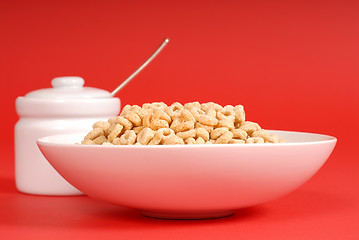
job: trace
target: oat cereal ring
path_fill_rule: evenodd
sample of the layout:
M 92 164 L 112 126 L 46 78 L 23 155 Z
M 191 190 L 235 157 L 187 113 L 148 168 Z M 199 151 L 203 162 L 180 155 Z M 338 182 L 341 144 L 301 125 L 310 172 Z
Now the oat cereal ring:
M 169 108 L 165 108 L 163 111 L 171 118 L 171 122 L 173 120 L 175 116 L 179 116 L 179 114 L 177 113 L 175 114 L 172 109 L 168 107 Z
M 201 109 L 201 104 L 198 102 L 192 102 L 184 104 L 184 108 L 189 110 L 194 108 L 197 109 Z
M 115 124 L 117 125 L 114 125 L 112 129 L 111 128 L 111 132 L 107 135 L 109 136 L 107 137 L 110 142 L 113 142 L 115 138 L 117 138 L 121 133 L 124 127 L 120 124 Z
M 213 140 L 215 140 L 217 139 L 225 133 L 229 131 L 229 129 L 225 127 L 220 127 L 222 128 L 217 128 L 212 131 L 211 130 L 210 137 Z M 232 135 L 233 137 L 233 134 Z
M 204 143 L 206 144 L 213 144 L 213 142 L 209 140 Z
M 131 130 L 133 126 L 132 122 L 122 116 L 117 116 L 119 117 L 116 117 L 115 123 L 119 124 L 123 126 L 124 130 Z
M 270 133 L 263 129 L 260 129 L 260 130 L 253 132 L 252 137 L 259 137 L 263 138 L 266 143 L 268 142 L 269 143 L 279 143 L 279 139 L 278 136 L 269 134 Z
M 146 127 L 142 126 L 137 126 L 139 127 L 134 127 L 132 130 L 137 134 L 138 134 Z
M 235 120 L 238 124 L 239 123 L 245 122 L 245 114 L 244 107 L 241 105 L 236 105 L 233 110 L 234 110 L 235 114 Z
M 196 116 L 200 115 L 204 115 L 206 114 L 203 110 L 194 108 L 190 109 L 188 109 L 194 118 L 196 118 Z
M 172 120 L 170 116 L 162 110 L 156 109 L 154 112 L 154 118 L 159 119 L 161 119 L 167 121 L 169 125 L 172 121 Z
M 237 139 L 233 139 L 228 143 L 233 144 L 245 144 L 246 143 L 245 140 Z
M 96 138 L 93 140 L 92 140 L 96 145 L 100 145 L 104 142 L 107 142 L 107 140 L 106 136 L 102 135 L 100 135 L 100 136 Z
M 250 137 L 253 133 L 254 132 L 259 130 L 262 128 L 259 125 L 259 124 L 252 122 L 248 121 L 241 123 L 240 129 L 241 129 L 247 132 L 247 133 Z
M 183 139 L 175 135 L 169 135 L 171 136 L 167 137 L 163 143 L 165 145 L 183 144 L 184 144 L 184 143 Z
M 152 118 L 152 121 L 150 123 L 150 127 L 151 129 L 156 131 L 157 130 L 163 128 L 168 128 L 169 126 L 168 122 L 164 120 L 160 119 Z
M 197 117 L 196 115 L 196 120 L 200 123 L 204 125 L 213 126 L 217 125 L 218 124 L 218 120 L 216 118 L 208 116 L 209 115 L 198 115 Z
M 152 145 L 157 145 L 163 143 L 166 138 L 172 135 L 174 135 L 174 131 L 172 129 L 168 128 L 162 128 L 157 131 L 156 132 L 153 139 L 147 144 Z
M 130 112 L 131 111 L 138 115 L 141 119 L 142 121 L 143 119 L 147 114 L 147 111 L 143 109 L 139 106 L 138 105 L 134 105 L 130 108 Z
M 189 145 L 196 144 L 196 140 L 195 139 L 191 137 L 191 138 L 184 139 L 186 140 L 184 141 L 186 145 L 187 144 Z
M 100 145 L 113 145 L 113 144 L 108 142 L 104 142 Z
M 112 142 L 113 145 L 121 145 L 120 140 L 119 136 L 118 138 L 117 136 Z
M 181 122 L 176 126 L 174 130 L 175 132 L 176 133 L 190 130 L 194 128 L 194 122 L 192 121 L 184 121 L 186 122 Z
M 233 133 L 229 131 L 228 131 L 224 133 L 218 138 L 217 138 L 215 143 L 218 144 L 225 144 L 229 143 L 232 139 L 233 137 Z
M 131 111 L 126 112 L 123 116 L 125 118 L 130 121 L 133 125 L 134 126 L 140 126 L 142 123 L 142 118 L 141 120 L 140 116 L 135 113 Z
M 206 141 L 210 140 L 209 139 L 209 131 L 208 131 L 204 128 L 197 127 L 196 129 L 195 127 L 196 133 L 196 137 L 198 138 L 200 137 Z
M 81 144 L 88 145 L 96 145 L 93 141 L 89 139 L 84 139 L 86 140 L 82 140 L 81 143 Z
M 169 108 L 174 112 L 178 111 L 182 111 L 184 108 L 184 107 L 181 103 L 177 102 L 176 102 L 172 104 Z
M 229 119 L 232 121 L 236 120 L 235 119 L 235 114 L 234 110 L 226 108 L 222 109 L 224 110 L 217 111 L 217 118 L 218 120 Z
M 149 103 L 144 103 L 142 106 L 142 107 L 144 110 L 153 109 L 153 106 Z
M 132 106 L 128 104 L 122 108 L 121 113 L 124 113 L 130 111 L 132 107 Z
M 188 138 L 192 138 L 196 137 L 196 131 L 195 129 L 191 129 L 191 130 L 180 132 L 179 132 L 175 135 L 183 139 L 184 140 L 186 140 Z
M 126 130 L 124 134 L 121 136 L 119 140 L 121 145 L 133 145 L 136 141 L 136 137 L 137 137 L 134 131 L 132 130 Z
M 196 122 L 195 127 L 196 128 L 203 128 L 207 130 L 209 132 L 210 132 L 215 128 L 213 126 L 209 126 Z
M 202 137 L 198 137 L 195 142 L 195 144 L 205 144 L 206 142 Z
M 234 106 L 230 105 L 226 105 L 224 108 L 224 109 L 233 110 L 234 110 Z
M 233 130 L 234 128 L 234 124 L 233 120 L 229 118 L 224 118 L 226 119 L 219 120 L 217 125 L 216 126 L 217 128 L 222 127 L 226 127 L 230 130 Z
M 205 103 L 201 104 L 201 109 L 206 112 L 210 109 L 214 109 L 216 111 L 222 110 L 223 108 L 222 106 L 216 103 L 212 102 L 207 102 L 209 103 Z
M 259 137 L 251 137 L 247 139 L 246 138 L 246 142 L 247 144 L 260 143 L 264 143 L 264 139 Z
M 174 118 L 170 126 L 170 130 L 171 129 L 174 131 L 181 122 L 179 118 Z
M 151 123 L 153 117 L 153 113 L 151 114 L 149 114 L 145 116 L 142 122 L 143 126 L 146 127 L 150 127 L 150 123 Z
M 192 114 L 191 114 L 189 110 L 185 109 L 184 109 L 181 111 L 181 115 L 180 116 L 182 117 L 183 121 L 190 121 L 194 122 L 196 121 Z
M 155 108 L 163 110 L 168 107 L 167 106 L 164 102 L 154 102 L 151 104 L 153 108 Z
M 247 132 L 242 129 L 235 129 L 233 130 L 232 131 L 234 140 L 235 139 L 240 139 L 245 140 L 248 136 Z
M 107 135 L 109 131 L 109 129 L 111 125 L 109 122 L 103 121 L 99 121 L 95 123 L 94 123 L 92 127 L 94 128 L 92 129 L 97 128 L 102 128 L 104 132 L 105 135 Z
M 108 119 L 108 121 L 111 125 L 116 123 L 116 117 L 111 117 L 113 118 Z
M 100 136 L 100 135 L 104 135 L 104 130 L 101 128 L 95 128 L 87 134 L 84 138 L 84 140 L 92 140 Z
M 154 137 L 156 132 L 151 129 L 147 127 L 145 128 L 138 134 L 137 138 L 137 142 L 138 142 L 142 145 L 147 145 Z
M 269 137 L 268 140 L 265 142 L 272 143 L 280 143 L 280 140 L 278 136 L 273 134 L 274 135 L 270 135 L 270 139 Z
M 207 116 L 214 118 L 216 118 L 217 114 L 216 110 L 212 109 L 209 109 L 206 113 Z

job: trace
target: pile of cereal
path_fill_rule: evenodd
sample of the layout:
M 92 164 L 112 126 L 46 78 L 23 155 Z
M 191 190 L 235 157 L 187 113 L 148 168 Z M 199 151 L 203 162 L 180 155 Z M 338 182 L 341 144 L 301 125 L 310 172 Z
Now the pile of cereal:
M 81 144 L 94 145 L 160 145 L 183 144 L 216 144 L 271 143 L 277 143 L 284 142 L 275 135 L 272 135 L 263 129 L 256 122 L 245 121 L 245 112 L 242 105 L 233 106 L 229 105 L 223 107 L 220 105 L 212 102 L 200 104 L 199 102 L 194 102 L 183 104 L 176 102 L 169 106 L 161 102 L 147 103 L 141 107 L 137 105 L 126 105 L 119 116 L 112 118 L 107 121 L 100 121 L 93 124 L 93 130 L 87 134 Z

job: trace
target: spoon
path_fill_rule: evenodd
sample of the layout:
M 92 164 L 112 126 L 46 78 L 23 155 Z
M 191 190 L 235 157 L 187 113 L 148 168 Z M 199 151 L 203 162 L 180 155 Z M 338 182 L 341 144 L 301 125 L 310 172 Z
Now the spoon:
M 141 71 L 155 58 L 162 49 L 166 46 L 169 41 L 169 40 L 167 37 L 163 42 L 153 54 L 131 75 L 124 81 L 112 92 L 111 91 L 111 96 L 113 97 L 127 84 Z

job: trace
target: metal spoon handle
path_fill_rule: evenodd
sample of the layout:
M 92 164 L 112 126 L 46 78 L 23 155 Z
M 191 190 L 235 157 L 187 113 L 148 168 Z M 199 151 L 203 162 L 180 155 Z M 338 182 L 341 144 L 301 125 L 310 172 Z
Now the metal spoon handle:
M 116 95 L 118 91 L 119 91 L 134 78 L 137 74 L 151 62 L 158 54 L 166 45 L 169 41 L 169 40 L 167 37 L 164 41 L 154 53 L 131 75 L 123 82 L 111 93 L 112 97 Z

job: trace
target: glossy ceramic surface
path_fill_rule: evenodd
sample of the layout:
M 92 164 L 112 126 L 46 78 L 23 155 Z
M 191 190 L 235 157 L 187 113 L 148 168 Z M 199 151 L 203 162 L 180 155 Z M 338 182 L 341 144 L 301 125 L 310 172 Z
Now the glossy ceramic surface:
M 69 182 L 74 186 L 91 197 L 123 206 L 141 210 L 145 215 L 162 218 L 183 218 L 187 219 L 220 217 L 233 214 L 234 210 L 259 204 L 281 197 L 296 189 L 316 173 L 329 157 L 336 143 L 336 138 L 329 136 L 317 134 L 282 131 L 271 131 L 288 142 L 281 144 L 240 144 L 218 145 L 126 146 L 102 146 L 73 144 L 80 141 L 85 134 L 72 134 L 51 136 L 39 139 L 38 144 L 43 154 L 55 169 Z

